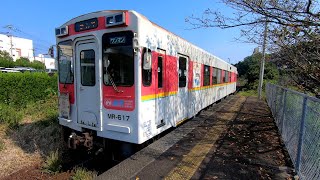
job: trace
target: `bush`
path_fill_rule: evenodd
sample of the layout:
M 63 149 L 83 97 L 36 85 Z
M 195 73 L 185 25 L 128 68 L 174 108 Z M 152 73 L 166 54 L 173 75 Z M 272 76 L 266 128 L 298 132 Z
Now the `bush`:
M 15 65 L 17 66 L 28 67 L 30 64 L 30 60 L 28 58 L 24 58 L 22 57 L 20 58 L 15 61 Z
M 57 93 L 57 75 L 49 76 L 45 73 L 0 73 L 0 102 L 13 106 L 18 108 L 23 107 L 28 103 L 33 102 L 47 98 L 49 95 Z
M 8 105 L 4 104 L 0 104 L 0 123 L 4 123 L 9 125 L 9 127 L 14 128 L 18 126 L 22 119 L 22 114 L 19 112 L 18 112 L 12 107 Z
M 77 168 L 75 169 L 75 173 L 72 177 L 72 180 L 91 180 L 98 175 L 95 172 L 89 171 L 84 168 Z
M 8 52 L 5 51 L 1 51 L 0 49 L 0 67 L 12 67 L 14 66 L 14 62 L 12 58 Z
M 61 164 L 62 162 L 59 156 L 59 154 L 58 150 L 55 151 L 50 153 L 50 155 L 46 157 L 45 164 L 44 162 L 43 169 L 44 171 L 52 174 L 58 173 L 61 169 Z
M 249 90 L 254 90 L 258 88 L 259 75 L 260 71 L 260 63 L 262 56 L 261 52 L 257 54 L 254 54 L 245 58 L 244 60 L 239 62 L 234 65 L 238 68 L 239 76 L 240 76 L 239 80 L 241 79 L 245 79 L 246 81 L 245 88 Z M 275 64 L 271 63 L 268 59 L 269 59 L 269 55 L 266 55 L 266 59 L 267 59 L 266 63 L 265 64 L 264 79 L 269 81 L 271 80 L 275 80 L 275 81 L 279 79 L 279 72 Z
M 15 61 L 13 61 L 13 59 L 8 52 L 0 50 L 0 67 L 12 68 L 16 66 L 27 67 L 31 67 L 37 69 L 44 70 L 45 68 L 45 64 L 39 61 L 36 61 L 36 60 L 32 62 L 27 58 L 22 57 L 18 59 Z
M 21 57 L 20 59 L 17 59 L 15 63 L 14 62 L 15 66 L 27 67 L 31 67 L 37 69 L 44 70 L 45 68 L 45 64 L 39 61 L 35 60 L 32 62 L 30 62 L 30 60 L 26 58 Z
M 32 63 L 31 62 L 29 67 L 32 67 L 36 69 L 45 70 L 46 69 L 45 64 L 39 61 L 36 60 L 34 61 Z

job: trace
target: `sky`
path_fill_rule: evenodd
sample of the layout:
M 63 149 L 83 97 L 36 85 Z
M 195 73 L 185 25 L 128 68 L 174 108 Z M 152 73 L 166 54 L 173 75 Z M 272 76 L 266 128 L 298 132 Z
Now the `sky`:
M 223 29 L 214 28 L 192 29 L 191 25 L 184 20 L 191 15 L 201 16 L 202 12 L 208 8 L 217 9 L 222 11 L 226 14 L 232 14 L 231 9 L 216 0 L 163 0 L 159 1 L 143 0 L 53 0 L 6 0 L 1 2 L 0 19 L 0 33 L 5 33 L 9 31 L 4 26 L 11 25 L 16 29 L 13 33 L 13 35 L 24 38 L 32 39 L 37 54 L 41 53 L 45 54 L 50 46 L 55 44 L 55 36 L 54 32 L 55 28 L 60 26 L 69 20 L 80 15 L 103 10 L 125 9 L 134 10 L 142 14 L 155 23 L 192 43 L 201 48 L 233 64 L 243 60 L 246 57 L 251 55 L 254 48 L 259 45 L 253 44 L 249 44 L 236 41 L 235 38 L 239 37 L 239 29 Z

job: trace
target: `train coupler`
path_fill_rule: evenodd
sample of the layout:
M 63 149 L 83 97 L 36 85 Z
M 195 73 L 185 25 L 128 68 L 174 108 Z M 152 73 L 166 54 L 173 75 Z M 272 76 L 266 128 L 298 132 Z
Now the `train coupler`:
M 77 149 L 77 148 L 82 146 L 88 148 L 86 149 L 91 150 L 93 147 L 93 136 L 88 133 L 89 132 L 83 133 L 81 134 L 83 135 L 78 135 L 74 132 L 72 132 L 68 139 L 68 147 L 71 149 Z

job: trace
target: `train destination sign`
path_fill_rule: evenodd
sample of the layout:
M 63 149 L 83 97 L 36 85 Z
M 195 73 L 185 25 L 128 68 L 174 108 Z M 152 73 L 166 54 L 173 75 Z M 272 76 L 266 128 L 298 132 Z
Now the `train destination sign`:
M 92 29 L 94 29 L 98 27 L 98 20 L 97 18 L 94 18 L 90 19 L 82 21 L 75 23 L 75 31 L 78 32 L 87 30 Z
M 108 43 L 113 44 L 122 44 L 126 43 L 126 39 L 123 35 L 123 37 L 114 37 L 110 38 L 110 42 Z

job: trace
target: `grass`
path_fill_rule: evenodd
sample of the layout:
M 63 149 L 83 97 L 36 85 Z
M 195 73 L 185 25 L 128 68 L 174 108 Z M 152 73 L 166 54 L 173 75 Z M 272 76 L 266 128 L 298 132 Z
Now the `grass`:
M 22 115 L 23 113 L 25 117 L 24 120 L 30 122 L 46 121 L 52 121 L 50 122 L 57 120 L 58 112 L 58 100 L 56 95 L 52 95 L 54 96 L 49 96 L 46 100 L 42 100 L 35 102 L 27 104 L 26 108 L 22 109 Z M 53 123 L 51 123 L 46 124 L 49 125 Z
M 61 169 L 62 160 L 60 159 L 59 152 L 58 150 L 55 151 L 50 153 L 50 155 L 46 157 L 46 159 L 44 163 L 43 168 L 44 171 L 49 173 L 54 174 L 58 173 Z
M 1 139 L 0 142 L 0 151 L 4 150 L 5 149 L 5 145 L 3 141 Z
M 58 111 L 58 102 L 56 94 L 51 96 L 47 96 L 49 97 L 45 100 L 41 100 L 36 102 L 32 102 L 28 103 L 25 107 L 21 108 L 20 108 L 6 104 L 0 103 L 0 123 L 8 125 L 9 128 L 14 128 L 12 129 L 18 128 L 21 123 L 30 123 L 37 122 L 40 124 L 44 124 L 42 125 L 47 126 L 51 125 L 57 121 Z
M 19 111 L 9 105 L 5 104 L 0 104 L 0 123 L 2 123 L 6 124 L 11 128 L 16 128 L 18 126 L 22 119 L 23 114 Z
M 61 139 L 61 130 L 57 120 L 58 112 L 58 102 L 56 94 L 51 96 L 48 96 L 46 100 L 28 103 L 24 108 L 20 108 L 0 103 L 0 159 L 1 163 L 0 170 L 0 179 L 5 176 L 25 167 L 26 166 L 43 163 L 43 169 L 48 172 L 53 173 L 59 172 L 61 161 L 59 158 L 59 153 L 55 151 L 63 146 Z
M 97 175 L 97 173 L 92 171 L 88 171 L 87 169 L 78 167 L 78 169 L 77 167 L 74 171 L 74 175 L 72 176 L 72 180 L 90 180 L 94 179 Z
M 249 97 L 249 96 L 258 97 L 258 90 L 248 90 L 244 89 L 244 90 L 239 91 L 237 94 L 242 96 Z M 266 93 L 264 89 L 262 92 L 262 99 L 265 100 L 266 98 Z
M 7 129 L 7 135 L 20 147 L 27 152 L 31 153 L 38 152 L 44 157 L 48 156 L 53 151 L 61 147 L 61 130 L 59 126 L 57 118 L 58 114 L 57 105 L 57 98 L 52 97 L 44 101 L 41 101 L 30 103 L 23 109 L 19 111 L 24 117 L 17 128 L 13 129 Z

